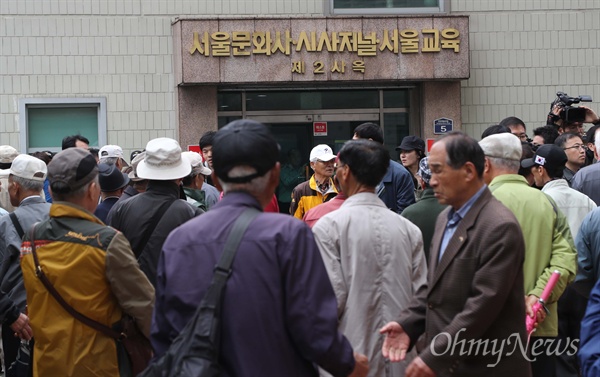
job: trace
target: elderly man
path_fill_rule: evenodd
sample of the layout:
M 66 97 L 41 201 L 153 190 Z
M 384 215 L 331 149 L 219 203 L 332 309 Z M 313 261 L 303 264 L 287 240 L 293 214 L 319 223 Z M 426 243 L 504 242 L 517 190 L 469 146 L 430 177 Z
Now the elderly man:
M 336 376 L 364 376 L 366 372 L 364 355 L 355 363 L 351 346 L 337 329 L 336 300 L 324 266 L 310 229 L 300 221 L 287 215 L 271 213 L 260 213 L 255 217 L 242 237 L 224 293 L 220 325 L 222 329 L 220 362 L 227 375 L 238 376 L 316 376 L 315 363 Z M 222 253 L 225 241 L 237 217 L 248 208 L 260 210 L 269 204 L 279 181 L 280 168 L 278 145 L 266 126 L 251 120 L 237 120 L 220 129 L 215 136 L 213 147 L 213 180 L 225 194 L 223 199 L 205 214 L 186 223 L 172 232 L 164 245 L 158 268 L 157 289 L 158 293 L 151 340 L 157 356 L 163 355 L 173 340 L 193 315 L 209 286 L 215 264 Z
M 17 150 L 13 147 L 8 145 L 1 145 L 0 148 L 0 207 L 8 212 L 12 212 L 15 208 L 11 203 L 10 197 L 7 190 L 8 182 L 9 170 L 11 166 L 12 162 L 19 154 Z
M 558 333 L 557 301 L 569 283 L 574 280 L 576 271 L 576 252 L 568 223 L 564 215 L 549 196 L 529 186 L 525 178 L 517 174 L 520 164 L 522 149 L 520 140 L 512 134 L 496 134 L 483 139 L 480 143 L 486 157 L 484 178 L 494 196 L 512 211 L 520 224 L 526 244 L 526 258 L 523 267 L 527 314 L 532 315 L 532 306 L 537 302 L 553 271 L 558 270 L 561 276 L 546 304 L 550 314 L 537 328 L 531 343 L 532 347 L 537 344 L 541 344 L 536 349 L 550 349 Z M 554 376 L 556 371 L 554 353 L 544 352 L 532 362 L 533 376 Z
M 591 165 L 584 167 L 577 172 L 573 178 L 571 183 L 573 188 L 587 195 L 598 205 L 600 205 L 600 182 L 600 163 L 596 162 Z M 595 141 L 594 155 L 596 159 L 599 160 L 600 148 L 600 128 L 596 128 L 594 137 Z
M 403 376 L 405 367 L 416 354 L 412 354 L 403 364 L 387 365 L 380 352 L 383 342 L 377 331 L 380 326 L 406 308 L 415 294 L 426 287 L 426 265 L 421 234 L 416 226 L 387 208 L 375 193 L 375 189 L 388 169 L 390 154 L 383 145 L 369 140 L 348 141 L 340 151 L 336 176 L 343 191 L 348 197 L 339 209 L 322 217 L 312 228 L 337 298 L 339 328 L 347 337 L 357 352 L 366 354 L 370 362 L 369 376 Z
M 306 212 L 320 204 L 328 201 L 335 197 L 338 192 L 333 181 L 332 177 L 334 173 L 334 162 L 336 157 L 330 147 L 324 144 L 321 144 L 314 147 L 310 154 L 310 165 L 314 173 L 310 179 L 296 186 L 292 192 L 292 201 L 290 207 L 290 214 L 299 219 L 303 219 Z
M 98 179 L 98 168 L 94 157 L 86 150 L 78 148 L 69 148 L 57 154 L 47 168 L 54 201 L 50 209 L 50 219 L 40 223 L 30 232 L 26 233 L 21 249 L 21 265 L 27 297 L 28 311 L 35 339 L 32 364 L 34 376 L 88 376 L 93 375 L 116 376 L 120 374 L 115 340 L 84 324 L 67 312 L 51 294 L 37 275 L 31 244 L 35 242 L 39 264 L 50 283 L 69 305 L 84 315 L 106 326 L 113 326 L 126 312 L 135 319 L 136 324 L 145 335 L 149 335 L 154 297 L 154 289 L 139 268 L 128 242 L 123 234 L 105 225 L 92 214 L 97 205 L 100 191 Z
M 492 196 L 483 180 L 484 158 L 483 152 L 475 140 L 461 133 L 452 132 L 435 143 L 430 153 L 429 162 L 432 174 L 430 183 L 440 203 L 450 206 L 439 215 L 432 244 L 429 268 L 427 293 L 416 296 L 408 309 L 401 313 L 397 321 L 388 323 L 379 331 L 387 336 L 382 347 L 383 355 L 394 362 L 404 359 L 407 351 L 424 332 L 428 345 L 409 366 L 406 372 L 406 377 L 425 376 L 495 376 L 502 377 L 516 373 L 521 377 L 531 376 L 529 365 L 519 351 L 497 347 L 495 355 L 491 355 L 488 347 L 492 344 L 509 341 L 526 343 L 523 292 L 523 274 L 520 266 L 523 262 L 525 245 L 519 225 L 513 214 Z M 455 344 L 472 344 L 477 341 L 481 345 L 460 351 Z
M 187 159 L 182 158 L 182 152 L 178 142 L 169 138 L 157 138 L 147 142 L 145 158 L 138 163 L 136 170 L 138 177 L 149 180 L 147 190 L 125 201 L 119 202 L 113 206 L 110 215 L 109 225 L 123 232 L 129 241 L 142 270 L 154 286 L 156 281 L 156 270 L 162 246 L 167 236 L 172 230 L 194 217 L 205 212 L 180 199 L 181 182 L 192 170 L 191 165 Z
M 110 165 L 115 165 L 120 172 L 121 170 L 127 165 L 123 158 L 123 151 L 121 147 L 117 145 L 106 145 L 99 149 L 98 158 L 99 156 L 99 163 L 104 163 Z
M 4 365 L 8 368 L 16 358 L 20 342 L 13 334 L 30 335 L 28 319 L 25 314 L 26 304 L 26 297 L 20 265 L 20 251 L 23 235 L 30 229 L 32 225 L 47 218 L 51 206 L 39 195 L 48 171 L 46 165 L 42 160 L 22 153 L 15 158 L 9 171 L 8 186 L 3 188 L 9 194 L 11 203 L 16 209 L 10 215 L 0 217 L 0 251 L 2 263 L 0 269 L 0 318 L 3 324 L 2 329 L 2 337 L 4 356 Z
M 183 178 L 183 189 L 185 193 L 187 202 L 206 211 L 208 208 L 205 191 L 201 190 L 205 181 L 205 176 L 212 174 L 212 171 L 204 165 L 202 157 L 199 153 L 191 151 L 182 152 L 182 156 L 188 159 L 192 167 L 192 171 L 187 177 Z
M 99 219 L 105 222 L 110 211 L 122 195 L 130 180 L 129 176 L 119 170 L 117 166 L 104 163 L 99 163 L 99 180 L 101 191 L 101 202 L 96 209 L 94 213 Z
M 407 207 L 415 202 L 414 186 L 411 173 L 399 163 L 390 159 L 388 169 L 382 180 L 378 185 L 376 189 L 377 194 L 390 210 L 400 214 Z M 353 139 L 368 139 L 379 143 L 383 145 L 384 142 L 382 129 L 377 124 L 371 123 L 363 123 L 355 128 L 354 132 Z

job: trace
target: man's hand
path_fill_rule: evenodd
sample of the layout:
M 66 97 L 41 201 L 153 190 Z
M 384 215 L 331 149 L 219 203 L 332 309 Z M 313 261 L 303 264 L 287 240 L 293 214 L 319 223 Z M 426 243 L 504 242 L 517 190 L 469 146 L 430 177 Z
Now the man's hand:
M 401 325 L 396 322 L 390 322 L 380 329 L 380 334 L 385 334 L 385 339 L 382 348 L 382 353 L 385 358 L 389 358 L 390 362 L 398 362 L 404 360 L 410 344 L 410 339 L 401 326 Z
M 525 297 L 526 312 L 527 316 L 532 317 L 533 317 L 534 313 L 533 312 L 533 305 L 537 303 L 539 299 L 536 295 L 530 295 Z M 539 310 L 537 314 L 537 324 L 541 323 L 545 320 L 546 314 L 545 310 Z
M 585 106 L 579 106 L 582 108 L 586 109 L 586 116 L 584 122 L 585 123 L 594 123 L 599 121 L 600 119 L 596 113 L 590 108 Z
M 10 325 L 11 329 L 16 333 L 14 335 L 26 340 L 30 340 L 33 335 L 32 330 L 29 324 L 29 319 L 27 315 L 20 313 L 19 318 L 15 322 Z
M 416 357 L 409 365 L 406 371 L 405 377 L 435 377 L 436 373 L 419 357 Z
M 350 377 L 363 377 L 367 376 L 369 369 L 369 364 L 368 359 L 365 355 L 359 354 L 355 352 L 354 354 L 355 360 L 355 367 L 353 371 L 349 376 Z

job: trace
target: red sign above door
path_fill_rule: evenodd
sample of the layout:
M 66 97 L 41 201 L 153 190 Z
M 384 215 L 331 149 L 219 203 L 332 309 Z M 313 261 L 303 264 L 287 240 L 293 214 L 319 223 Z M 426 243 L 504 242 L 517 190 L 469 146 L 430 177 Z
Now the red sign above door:
M 313 122 L 313 132 L 314 136 L 327 136 L 327 122 Z

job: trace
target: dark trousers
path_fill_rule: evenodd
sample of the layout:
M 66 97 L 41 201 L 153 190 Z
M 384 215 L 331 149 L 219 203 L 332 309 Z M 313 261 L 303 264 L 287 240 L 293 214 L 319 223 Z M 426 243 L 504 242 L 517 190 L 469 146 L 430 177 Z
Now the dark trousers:
M 9 324 L 2 324 L 2 340 L 4 356 L 4 370 L 6 371 L 10 366 L 16 359 L 18 350 L 20 345 L 20 338 L 14 336 L 14 331 L 11 329 Z
M 532 376 L 535 377 L 557 377 L 556 372 L 556 361 L 555 363 L 556 356 L 553 354 L 548 356 L 546 339 L 556 340 L 556 337 L 531 337 L 530 344 L 530 359 L 536 358 L 536 360 L 531 362 Z M 543 345 L 535 348 L 536 355 L 531 355 L 531 348 L 537 343 L 541 343 Z
M 581 324 L 587 305 L 587 299 L 579 294 L 570 286 L 566 288 L 558 303 L 558 319 L 559 333 L 558 338 L 564 342 L 568 339 L 570 343 L 575 339 L 580 339 L 580 333 Z M 580 366 L 576 355 L 570 356 L 565 353 L 556 357 L 556 368 L 558 377 L 576 377 L 580 376 Z

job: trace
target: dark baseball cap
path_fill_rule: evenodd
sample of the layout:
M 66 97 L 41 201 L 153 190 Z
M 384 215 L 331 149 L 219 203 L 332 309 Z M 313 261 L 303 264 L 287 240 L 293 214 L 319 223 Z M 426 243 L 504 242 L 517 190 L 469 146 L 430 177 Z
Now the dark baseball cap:
M 98 168 L 95 157 L 87 150 L 80 148 L 73 147 L 64 150 L 55 155 L 51 162 L 48 165 L 48 177 L 52 191 L 62 194 L 73 192 L 90 182 L 98 175 Z
M 124 187 L 129 183 L 130 179 L 128 175 L 120 171 L 115 165 L 111 165 L 102 163 L 98 165 L 99 177 L 99 182 L 101 191 L 105 192 L 109 192 L 116 191 Z
M 257 177 L 262 176 L 274 166 L 279 161 L 279 146 L 269 129 L 261 123 L 246 119 L 233 121 L 218 131 L 215 135 L 212 147 L 213 169 L 216 175 L 225 182 L 240 183 L 246 183 Z M 241 177 L 230 177 L 229 173 L 236 166 L 249 166 L 256 169 L 256 173 Z
M 425 142 L 420 138 L 416 136 L 407 136 L 402 139 L 402 140 L 401 144 L 397 147 L 394 149 L 399 150 L 404 150 L 408 151 L 415 150 L 425 151 Z
M 565 165 L 567 161 L 567 157 L 565 152 L 559 147 L 553 144 L 545 144 L 540 146 L 539 146 L 532 158 L 522 160 L 520 165 L 524 168 L 530 168 L 534 166 L 543 166 L 550 169 L 559 167 Z

